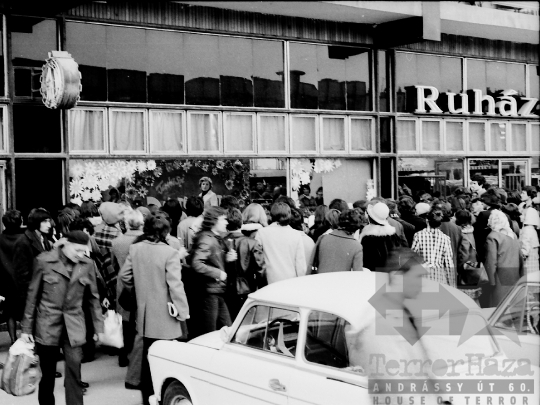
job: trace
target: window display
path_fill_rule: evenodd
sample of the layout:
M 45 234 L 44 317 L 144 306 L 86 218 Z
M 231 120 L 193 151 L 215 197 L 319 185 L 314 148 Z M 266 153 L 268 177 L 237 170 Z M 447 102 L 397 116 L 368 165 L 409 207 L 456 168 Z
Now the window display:
M 453 159 L 429 157 L 416 157 L 412 158 L 398 158 L 398 173 L 399 195 L 407 194 L 414 197 L 421 193 L 428 193 L 434 197 L 446 197 L 453 193 L 456 188 L 464 185 L 463 170 L 463 159 Z

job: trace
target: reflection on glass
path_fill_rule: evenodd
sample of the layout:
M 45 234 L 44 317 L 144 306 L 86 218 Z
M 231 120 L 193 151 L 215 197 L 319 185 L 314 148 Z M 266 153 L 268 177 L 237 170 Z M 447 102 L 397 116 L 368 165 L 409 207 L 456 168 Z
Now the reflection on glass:
M 345 151 L 345 118 L 326 118 L 326 117 L 322 119 L 323 143 L 323 149 L 326 151 Z
M 350 47 L 314 45 L 290 43 L 290 58 L 291 108 L 343 110 L 357 110 L 364 111 L 371 110 L 371 106 L 369 82 L 369 54 L 366 49 Z
M 493 95 L 500 91 L 511 89 L 517 91 L 520 96 L 525 96 L 525 66 L 520 64 L 469 59 L 467 61 L 467 89 L 480 89 L 484 95 L 486 94 Z
M 397 125 L 396 142 L 397 140 L 397 151 L 416 151 L 416 140 L 415 121 L 411 120 L 398 120 Z
M 378 85 L 379 105 L 380 111 L 386 112 L 390 111 L 390 86 L 387 74 L 387 65 L 388 61 L 387 56 L 385 51 L 378 51 Z
M 527 151 L 526 138 L 526 125 L 522 124 L 512 123 L 512 151 Z
M 190 133 L 191 149 L 195 151 L 219 151 L 219 118 L 217 113 L 211 113 L 205 114 L 199 113 L 201 114 L 190 114 Z
M 440 125 L 439 121 L 422 121 L 422 151 L 441 151 Z
M 152 116 L 150 130 L 151 143 L 152 147 L 152 152 L 165 152 L 170 153 L 176 151 L 183 151 L 184 138 L 182 122 L 182 114 L 162 111 L 151 111 Z
M 507 125 L 504 123 L 490 123 L 491 147 L 491 151 L 507 151 L 507 142 L 506 144 L 507 136 Z
M 393 129 L 393 120 L 389 117 L 380 117 L 380 152 L 385 153 L 393 153 L 393 143 L 392 139 Z
M 446 122 L 446 151 L 464 151 L 463 138 L 463 122 Z
M 453 193 L 456 188 L 463 186 L 463 159 L 457 159 L 433 158 L 419 157 L 412 158 L 398 158 L 398 175 L 401 192 L 415 196 L 421 189 L 429 193 L 433 196 L 438 194 L 443 197 L 447 196 Z
M 486 178 L 486 182 L 494 186 L 499 187 L 499 160 L 475 160 L 469 160 L 469 179 L 476 174 L 480 174 Z
M 38 18 L 13 16 L 10 21 L 11 35 L 12 62 L 14 67 L 15 89 L 15 95 L 26 97 L 41 97 L 39 90 L 40 86 L 39 81 L 39 77 L 41 73 L 41 68 L 48 57 L 48 53 L 52 50 L 58 49 L 56 38 L 56 22 L 53 20 Z M 2 73 L 2 94 L 4 90 L 3 77 Z M 3 74 L 3 62 L 1 69 Z
M 351 136 L 351 151 L 372 151 L 373 149 L 372 141 L 371 124 L 371 120 L 355 119 L 351 119 L 351 130 L 350 128 Z
M 225 139 L 226 151 L 231 151 L 254 152 L 253 139 L 253 117 L 250 115 L 242 115 L 224 114 L 224 121 Z
M 468 130 L 469 140 L 469 150 L 472 151 L 485 152 L 486 150 L 485 131 L 485 127 L 484 123 L 474 123 L 470 122 Z
M 529 97 L 540 99 L 540 69 L 538 65 L 528 65 L 529 73 L 529 93 L 530 91 Z M 540 103 L 537 103 L 533 111 L 533 114 L 540 115 Z
M 60 110 L 56 109 L 49 109 L 42 105 L 35 105 L 13 104 L 13 111 L 14 151 L 22 153 L 55 153 L 62 151 Z
M 186 35 L 184 45 L 184 56 L 186 60 L 185 88 L 186 96 L 186 104 L 201 105 L 219 105 L 219 79 L 220 75 L 219 56 L 219 37 L 208 35 Z
M 111 128 L 112 146 L 113 150 L 121 152 L 126 151 L 144 151 L 144 112 L 124 111 L 113 111 L 111 115 Z
M 291 117 L 291 126 L 292 148 L 295 152 L 301 151 L 312 152 L 316 152 L 316 135 L 317 137 L 316 117 Z
M 285 124 L 286 116 L 278 116 L 260 115 L 259 119 L 260 124 L 258 130 L 261 151 L 268 152 L 276 151 L 277 152 L 286 152 L 286 131 Z
M 69 145 L 70 150 L 75 151 L 105 151 L 104 138 L 104 111 L 77 109 L 70 109 L 68 116 L 68 128 L 70 140 Z
M 283 46 L 283 42 L 273 41 L 251 40 L 253 47 L 253 71 L 254 103 L 255 107 L 283 108 L 285 106 L 284 97 L 283 71 L 284 67 Z
M 502 186 L 511 190 L 521 190 L 525 186 L 526 166 L 526 161 L 508 161 L 502 160 L 501 162 Z
M 253 85 L 251 76 L 253 72 L 253 46 L 252 41 L 248 39 L 228 37 L 219 37 L 219 67 L 220 79 L 221 104 L 227 106 L 253 106 Z
M 459 93 L 462 91 L 462 84 L 461 80 L 462 74 L 461 59 L 457 58 L 397 52 L 396 55 L 396 107 L 398 112 L 411 111 L 417 107 L 413 104 L 415 92 L 413 85 L 426 85 L 433 86 L 438 89 L 440 93 L 448 92 Z

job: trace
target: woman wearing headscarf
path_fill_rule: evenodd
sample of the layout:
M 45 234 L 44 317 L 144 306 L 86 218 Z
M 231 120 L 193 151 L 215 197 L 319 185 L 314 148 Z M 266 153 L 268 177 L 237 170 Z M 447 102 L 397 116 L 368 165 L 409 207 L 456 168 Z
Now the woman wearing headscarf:
M 538 271 L 540 270 L 539 253 L 539 247 L 540 245 L 537 231 L 540 227 L 540 219 L 538 211 L 533 208 L 525 210 L 523 217 L 523 227 L 520 232 L 521 252 L 523 256 L 524 264 L 524 273 L 527 274 Z
M 199 180 L 199 185 L 202 192 L 198 195 L 203 199 L 205 208 L 213 206 L 219 206 L 219 201 L 218 203 L 217 195 L 211 190 L 213 186 L 213 182 L 210 178 L 205 176 Z
M 497 209 L 493 209 L 488 220 L 488 226 L 491 230 L 486 240 L 485 247 L 485 266 L 489 280 L 490 290 L 488 300 L 486 303 L 489 307 L 495 307 L 503 300 L 505 296 L 513 287 L 523 274 L 523 263 L 520 251 L 520 244 L 517 237 L 510 227 L 508 219 L 504 213 Z

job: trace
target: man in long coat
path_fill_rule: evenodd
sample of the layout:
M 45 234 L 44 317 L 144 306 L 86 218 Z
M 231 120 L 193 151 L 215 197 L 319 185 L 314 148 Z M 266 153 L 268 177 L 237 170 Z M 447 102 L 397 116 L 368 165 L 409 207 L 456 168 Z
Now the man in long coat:
M 89 236 L 82 231 L 73 231 L 52 250 L 38 255 L 35 260 L 24 313 L 21 338 L 27 342 L 35 342 L 43 376 L 39 385 L 38 401 L 40 405 L 55 404 L 54 392 L 56 364 L 61 346 L 65 357 L 65 389 L 66 405 L 83 405 L 83 392 L 79 382 L 81 378 L 82 345 L 86 342 L 86 330 L 83 306 L 88 305 L 92 308 L 91 312 L 95 329 L 98 334 L 103 332 L 103 326 L 99 296 L 96 285 L 96 273 L 94 262 L 85 255 L 88 248 Z

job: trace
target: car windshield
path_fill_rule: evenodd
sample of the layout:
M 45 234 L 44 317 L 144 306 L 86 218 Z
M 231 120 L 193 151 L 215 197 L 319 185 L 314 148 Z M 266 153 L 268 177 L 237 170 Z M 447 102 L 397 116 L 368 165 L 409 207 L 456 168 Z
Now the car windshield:
M 495 327 L 502 329 L 512 330 L 518 333 L 539 334 L 540 324 L 540 304 L 539 300 L 540 292 L 540 286 L 537 284 L 529 284 L 519 289 L 508 302 L 507 306 L 494 323 Z

